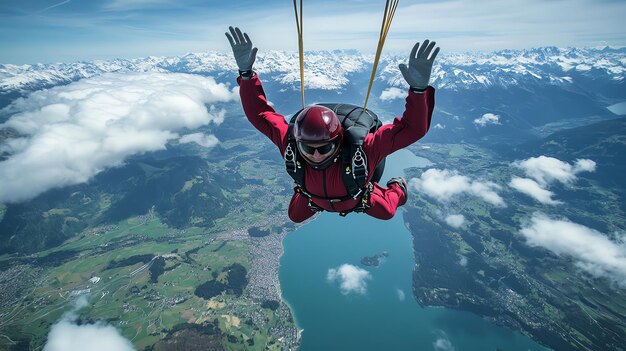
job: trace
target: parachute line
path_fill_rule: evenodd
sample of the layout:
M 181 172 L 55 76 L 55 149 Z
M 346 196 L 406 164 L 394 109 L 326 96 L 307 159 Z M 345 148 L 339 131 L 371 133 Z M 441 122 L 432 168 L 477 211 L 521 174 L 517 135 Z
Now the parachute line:
M 372 71 L 365 101 L 363 109 L 366 110 L 369 97 L 373 83 L 376 73 L 378 64 L 382 51 L 386 37 L 390 27 L 398 5 L 399 0 L 387 0 L 382 23 L 376 54 Z
M 301 91 L 302 105 L 303 109 L 305 108 L 304 85 L 304 62 L 303 39 L 303 21 L 302 4 L 303 0 L 300 0 L 299 7 L 299 12 L 297 5 L 297 0 L 294 0 L 294 7 L 296 23 L 298 36 L 299 56 L 300 71 Z

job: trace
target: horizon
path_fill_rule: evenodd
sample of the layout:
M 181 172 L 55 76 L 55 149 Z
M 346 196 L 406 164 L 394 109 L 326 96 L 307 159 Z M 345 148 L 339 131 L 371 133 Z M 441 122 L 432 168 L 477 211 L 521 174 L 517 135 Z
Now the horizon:
M 150 58 L 158 58 L 162 59 L 169 58 L 179 58 L 191 55 L 211 54 L 232 55 L 230 51 L 207 50 L 198 52 L 190 52 L 174 55 L 151 55 L 131 57 L 115 57 L 107 59 L 76 60 L 72 61 L 27 62 L 25 63 L 0 62 L 1 66 L 24 66 L 47 65 L 63 64 L 86 63 L 102 61 L 103 62 L 109 62 L 118 60 L 127 61 L 140 60 Z M 554 48 L 561 50 L 592 50 L 601 51 L 606 49 L 615 50 L 619 50 L 626 49 L 626 45 L 573 46 L 560 46 L 549 45 L 545 46 L 511 49 L 506 48 L 489 51 L 484 50 L 468 51 L 458 51 L 440 52 L 439 58 L 456 55 L 486 55 L 509 51 L 521 53 L 521 52 Z M 364 51 L 356 49 L 345 48 L 339 49 L 305 50 L 304 53 L 328 53 L 337 51 L 344 52 L 356 51 L 357 54 L 366 55 L 374 55 L 374 52 Z M 383 52 L 380 57 L 399 56 L 406 54 L 398 51 Z M 265 50 L 265 52 L 276 52 L 294 54 L 298 54 L 297 50 Z M 264 52 L 259 49 L 258 58 L 263 57 Z

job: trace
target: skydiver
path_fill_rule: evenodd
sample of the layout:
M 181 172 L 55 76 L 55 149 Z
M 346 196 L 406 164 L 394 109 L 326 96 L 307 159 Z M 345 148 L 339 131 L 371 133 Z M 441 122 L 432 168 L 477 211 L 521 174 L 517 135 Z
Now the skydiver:
M 404 114 L 394 119 L 393 123 L 384 125 L 375 132 L 367 134 L 362 145 L 367 161 L 367 183 L 356 198 L 349 196 L 342 174 L 341 152 L 344 140 L 344 130 L 336 113 L 329 108 L 317 105 L 308 106 L 297 115 L 293 131 L 298 151 L 304 161 L 305 186 L 296 185 L 288 210 L 289 218 L 294 222 L 303 222 L 320 211 L 338 212 L 343 215 L 350 212 L 363 212 L 378 219 L 389 220 L 395 215 L 397 207 L 405 205 L 408 195 L 407 182 L 401 177 L 389 179 L 386 188 L 371 180 L 377 166 L 386 156 L 415 142 L 423 137 L 429 129 L 433 110 L 435 89 L 429 83 L 433 64 L 440 48 L 433 49 L 436 43 L 425 40 L 422 45 L 416 43 L 410 54 L 408 66 L 404 63 L 399 65 L 400 72 L 409 85 Z M 225 33 L 231 45 L 239 71 L 237 82 L 240 87 L 240 96 L 245 114 L 254 127 L 270 139 L 284 156 L 289 146 L 289 125 L 284 116 L 276 112 L 268 103 L 258 75 L 253 69 L 258 49 L 252 45 L 249 36 L 238 28 L 229 27 L 230 33 Z

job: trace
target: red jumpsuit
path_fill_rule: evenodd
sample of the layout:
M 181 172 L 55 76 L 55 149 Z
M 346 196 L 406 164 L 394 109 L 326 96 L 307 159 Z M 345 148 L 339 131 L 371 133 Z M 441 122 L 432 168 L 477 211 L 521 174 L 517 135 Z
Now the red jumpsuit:
M 373 176 L 376 167 L 385 157 L 398 150 L 406 147 L 423 137 L 429 128 L 434 107 L 434 88 L 430 86 L 422 95 L 409 90 L 402 118 L 395 118 L 392 124 L 383 125 L 374 133 L 368 134 L 364 141 L 363 148 L 368 160 L 368 175 Z M 277 146 L 283 156 L 288 143 L 287 135 L 288 123 L 283 115 L 278 114 L 268 103 L 261 82 L 256 74 L 251 79 L 245 80 L 239 77 L 237 81 L 240 87 L 240 95 L 244 112 L 251 123 Z M 305 187 L 308 192 L 317 197 L 328 198 L 339 198 L 349 195 L 342 180 L 340 156 L 339 160 L 324 170 L 317 170 L 305 164 Z M 374 182 L 374 189 L 370 196 L 370 204 L 365 213 L 374 217 L 387 220 L 394 216 L 397 208 L 406 202 L 406 196 L 398 184 L 392 184 L 387 189 Z M 302 222 L 316 213 L 308 207 L 309 198 L 295 191 L 288 209 L 289 218 L 295 222 Z M 349 211 L 359 203 L 360 198 L 333 203 L 315 198 L 314 204 L 328 211 L 335 212 Z

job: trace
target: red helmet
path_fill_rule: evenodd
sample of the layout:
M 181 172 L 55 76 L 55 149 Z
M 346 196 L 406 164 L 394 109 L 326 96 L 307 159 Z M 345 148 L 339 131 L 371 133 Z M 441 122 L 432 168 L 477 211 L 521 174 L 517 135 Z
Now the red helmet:
M 322 169 L 328 167 L 333 161 L 339 152 L 341 144 L 343 140 L 343 128 L 339 119 L 334 111 L 326 107 L 318 105 L 313 105 L 302 110 L 296 119 L 294 126 L 294 135 L 300 152 L 312 167 Z M 302 143 L 307 144 L 321 144 L 334 142 L 334 152 L 331 153 L 322 160 L 315 161 L 302 150 Z
M 294 133 L 295 137 L 298 142 L 313 143 L 322 143 L 329 142 L 337 138 L 340 143 L 343 137 L 343 129 L 338 117 L 334 111 L 326 107 L 318 105 L 312 105 L 302 110 L 296 119 L 294 127 Z

